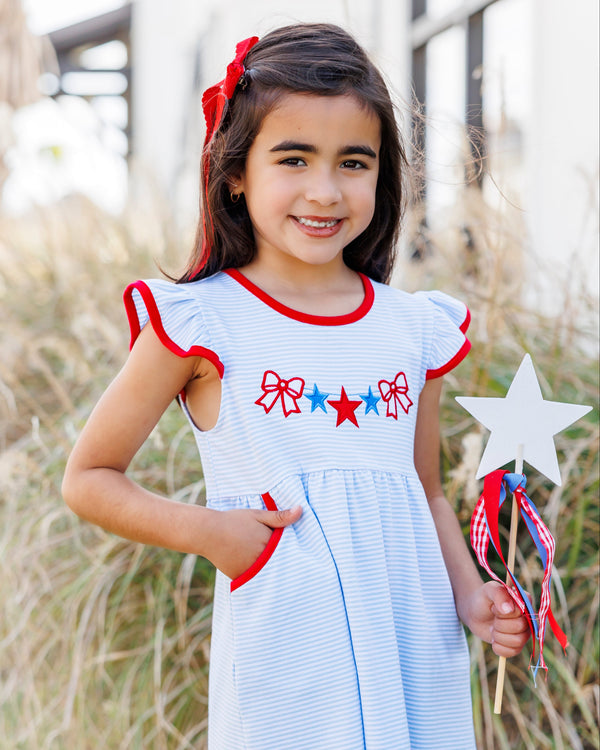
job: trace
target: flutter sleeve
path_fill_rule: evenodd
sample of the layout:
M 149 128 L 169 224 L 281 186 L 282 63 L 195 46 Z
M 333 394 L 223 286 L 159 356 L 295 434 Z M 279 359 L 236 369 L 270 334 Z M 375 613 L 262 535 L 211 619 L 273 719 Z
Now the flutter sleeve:
M 459 364 L 468 353 L 471 347 L 471 343 L 465 335 L 470 323 L 470 312 L 464 303 L 440 291 L 416 292 L 416 295 L 428 304 L 432 318 L 432 329 L 431 344 L 426 359 L 426 379 L 441 377 Z
M 135 281 L 127 287 L 123 297 L 131 334 L 130 348 L 132 348 L 143 327 L 149 322 L 163 345 L 172 352 L 180 357 L 199 356 L 211 361 L 222 379 L 224 367 L 217 353 L 212 349 L 209 333 L 205 325 L 198 296 L 193 294 L 185 284 L 178 285 L 164 280 Z

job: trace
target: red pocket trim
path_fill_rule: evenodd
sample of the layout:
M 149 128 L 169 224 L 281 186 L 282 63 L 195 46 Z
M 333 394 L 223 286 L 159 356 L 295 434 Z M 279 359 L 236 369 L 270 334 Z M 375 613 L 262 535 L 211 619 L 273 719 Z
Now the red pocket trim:
M 246 571 L 236 578 L 231 581 L 230 590 L 232 592 L 239 588 L 256 576 L 268 562 L 274 553 L 279 543 L 284 530 L 284 527 L 274 529 L 266 546 L 257 559 Z M 277 506 L 269 493 L 265 493 L 261 496 L 267 510 L 274 511 L 278 510 Z

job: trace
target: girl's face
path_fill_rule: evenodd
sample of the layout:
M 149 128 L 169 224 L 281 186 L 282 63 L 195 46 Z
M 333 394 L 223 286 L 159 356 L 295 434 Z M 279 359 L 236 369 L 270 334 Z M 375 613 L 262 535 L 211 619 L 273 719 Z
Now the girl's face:
M 244 192 L 247 207 L 253 226 L 257 250 L 256 263 L 267 261 L 281 267 L 281 260 L 291 269 L 310 266 L 342 267 L 342 250 L 367 228 L 373 216 L 379 167 L 380 125 L 378 117 L 351 96 L 321 96 L 289 93 L 281 99 L 277 107 L 267 115 L 248 153 L 246 164 L 234 192 Z

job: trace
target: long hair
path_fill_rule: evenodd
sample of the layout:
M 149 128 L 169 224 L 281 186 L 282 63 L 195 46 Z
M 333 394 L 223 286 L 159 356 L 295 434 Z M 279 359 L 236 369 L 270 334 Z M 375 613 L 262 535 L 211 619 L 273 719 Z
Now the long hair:
M 393 265 L 396 241 L 405 209 L 404 173 L 408 171 L 408 163 L 388 90 L 380 73 L 357 42 L 342 28 L 330 24 L 299 24 L 280 28 L 266 35 L 249 51 L 244 62 L 246 73 L 229 102 L 225 118 L 202 154 L 201 175 L 208 169 L 207 185 L 201 185 L 200 217 L 193 250 L 185 272 L 178 282 L 196 281 L 226 268 L 244 266 L 253 260 L 256 250 L 252 226 L 243 195 L 235 204 L 230 197 L 231 185 L 243 171 L 247 155 L 265 117 L 285 94 L 298 93 L 325 96 L 351 95 L 378 117 L 381 127 L 381 142 L 374 214 L 369 226 L 343 249 L 343 259 L 347 266 L 378 281 L 388 281 Z

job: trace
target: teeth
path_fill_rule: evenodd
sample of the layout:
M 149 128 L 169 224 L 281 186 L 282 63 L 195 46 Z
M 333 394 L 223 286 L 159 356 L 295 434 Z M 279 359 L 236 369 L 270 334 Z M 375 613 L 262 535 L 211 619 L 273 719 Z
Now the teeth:
M 309 227 L 318 228 L 322 228 L 331 227 L 335 226 L 338 222 L 338 220 L 322 221 L 316 221 L 308 219 L 301 217 L 297 217 L 297 220 L 302 224 Z

